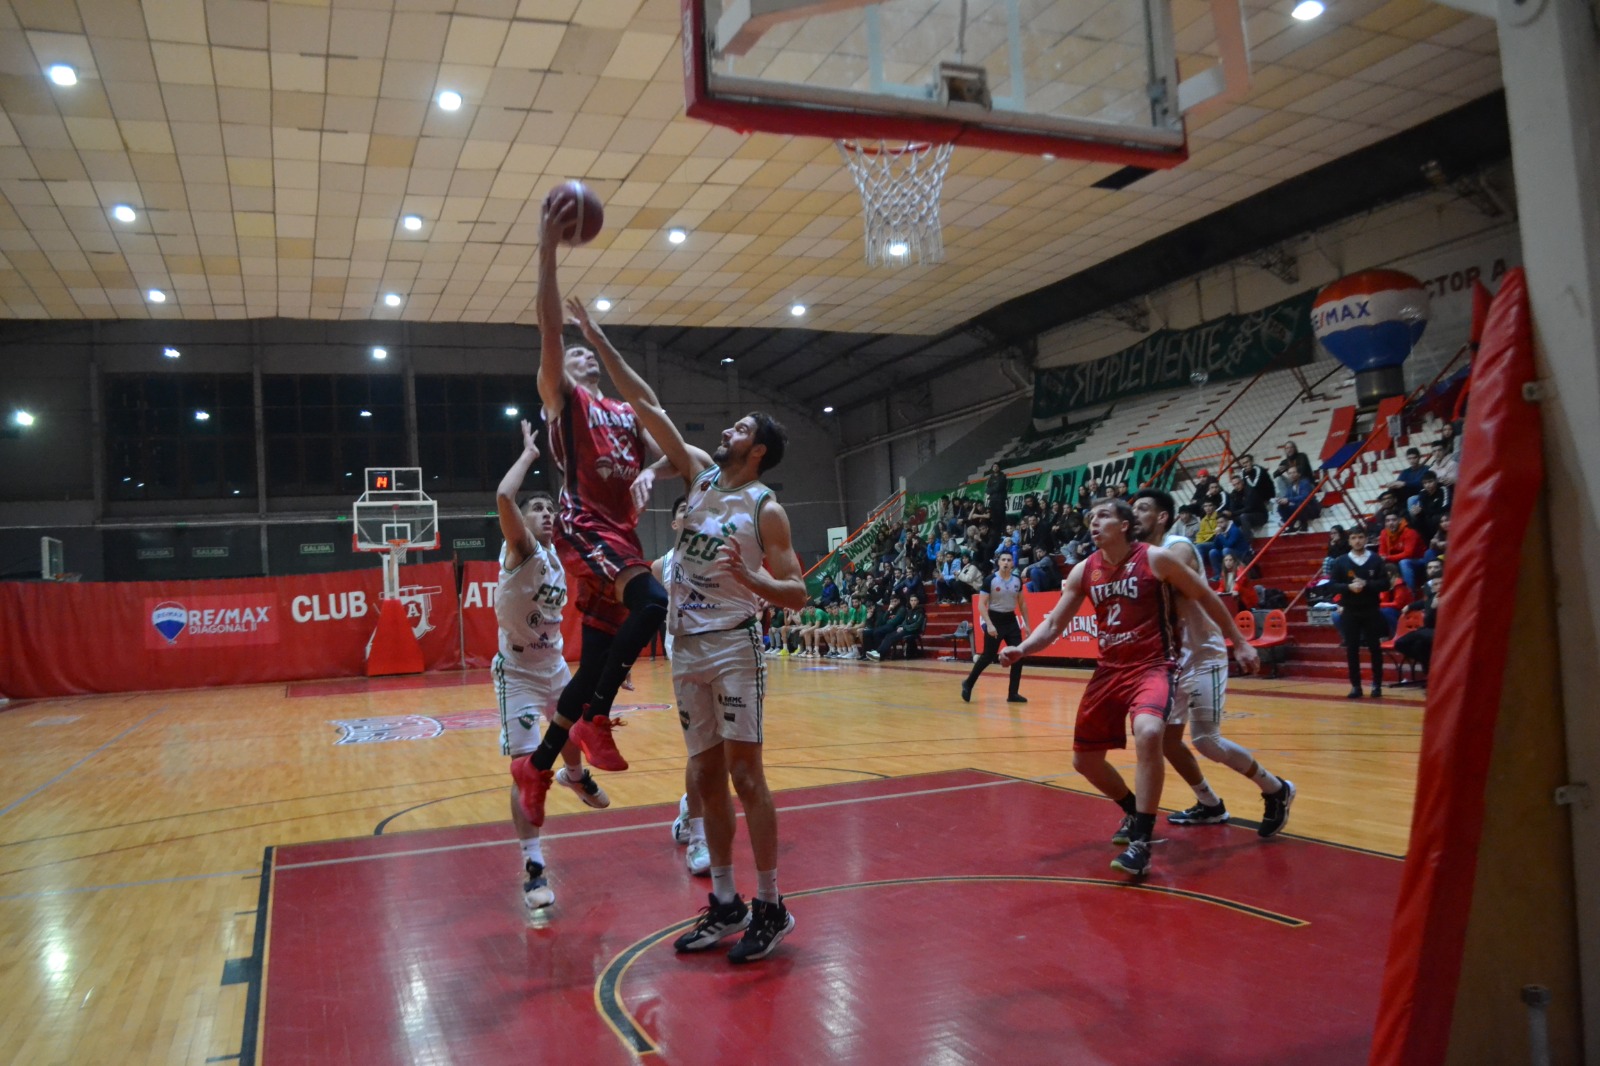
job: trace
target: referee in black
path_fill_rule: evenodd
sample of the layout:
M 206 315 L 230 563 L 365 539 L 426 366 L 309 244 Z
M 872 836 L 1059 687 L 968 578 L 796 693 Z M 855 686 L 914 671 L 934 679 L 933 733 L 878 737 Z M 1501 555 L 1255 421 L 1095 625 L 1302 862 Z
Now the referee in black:
M 983 619 L 984 649 L 961 688 L 963 701 L 970 702 L 972 689 L 984 669 L 997 661 L 1002 643 L 1018 646 L 1030 631 L 1022 594 L 1023 585 L 1019 577 L 1013 573 L 1013 559 L 1008 552 L 1000 554 L 996 572 L 988 578 L 978 595 L 978 614 Z M 1022 661 L 1011 664 L 1008 703 L 1026 703 L 1027 699 L 1019 693 Z M 1021 607 L 1022 620 L 1020 628 L 1016 611 Z
M 1359 526 L 1348 533 L 1350 552 L 1335 560 L 1330 569 L 1330 582 L 1327 588 L 1340 595 L 1340 610 L 1339 624 L 1346 647 L 1351 690 L 1346 698 L 1359 700 L 1362 696 L 1359 658 L 1362 645 L 1369 649 L 1373 674 L 1371 698 L 1380 698 L 1382 694 L 1383 661 L 1381 644 L 1388 628 L 1379 608 L 1379 595 L 1387 585 L 1386 563 L 1378 554 L 1367 550 L 1368 533 Z

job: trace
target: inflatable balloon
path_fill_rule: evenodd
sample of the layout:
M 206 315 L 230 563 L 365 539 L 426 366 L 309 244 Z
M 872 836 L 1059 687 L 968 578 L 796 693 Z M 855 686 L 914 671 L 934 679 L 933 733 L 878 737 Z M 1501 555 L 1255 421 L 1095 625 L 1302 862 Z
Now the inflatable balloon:
M 1358 399 L 1363 405 L 1405 391 L 1402 366 L 1426 328 L 1428 317 L 1428 294 L 1422 282 L 1407 273 L 1388 270 L 1371 270 L 1349 275 L 1323 288 L 1311 306 L 1314 333 L 1325 348 L 1357 375 Z

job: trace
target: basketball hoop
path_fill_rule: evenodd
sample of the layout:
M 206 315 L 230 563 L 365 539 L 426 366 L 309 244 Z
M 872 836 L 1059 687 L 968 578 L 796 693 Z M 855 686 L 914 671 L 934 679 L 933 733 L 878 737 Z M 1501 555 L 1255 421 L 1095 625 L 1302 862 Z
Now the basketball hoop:
M 944 256 L 939 210 L 940 195 L 954 145 L 913 142 L 894 148 L 881 141 L 871 144 L 842 140 L 835 142 L 862 196 L 865 218 L 866 260 L 870 266 L 941 262 Z

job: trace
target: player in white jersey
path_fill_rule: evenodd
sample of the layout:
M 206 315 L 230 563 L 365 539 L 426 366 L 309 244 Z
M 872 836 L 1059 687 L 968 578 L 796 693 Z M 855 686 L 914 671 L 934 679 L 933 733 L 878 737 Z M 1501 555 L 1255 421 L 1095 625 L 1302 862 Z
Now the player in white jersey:
M 806 590 L 786 514 L 758 476 L 779 463 L 786 445 L 786 432 L 771 416 L 753 412 L 726 429 L 713 456 L 687 445 L 649 386 L 602 337 L 596 347 L 608 375 L 675 468 L 689 482 L 688 511 L 674 551 L 668 624 L 674 635 L 673 680 L 690 760 L 689 780 L 702 801 L 711 860 L 712 893 L 697 923 L 673 943 L 676 951 L 704 951 L 743 929 L 743 936 L 728 954 L 732 962 L 765 959 L 796 924 L 777 889 L 777 816 L 762 764 L 765 663 L 759 635 L 760 616 L 767 603 L 795 609 L 805 606 Z M 727 787 L 730 780 L 742 803 L 759 885 L 748 908 L 735 890 L 732 860 L 736 813 Z
M 1228 648 L 1220 630 L 1193 602 L 1184 597 L 1177 605 L 1182 645 L 1177 664 L 1177 690 L 1164 738 L 1165 758 L 1195 791 L 1197 803 L 1189 809 L 1167 815 L 1170 824 L 1186 826 L 1226 823 L 1231 818 L 1222 799 L 1211 789 L 1195 757 L 1182 740 L 1186 722 L 1195 748 L 1209 759 L 1222 764 L 1250 779 L 1263 793 L 1264 813 L 1257 832 L 1263 839 L 1278 834 L 1286 824 L 1295 793 L 1294 784 L 1265 770 L 1247 749 L 1220 735 L 1228 673 Z M 1197 550 L 1188 538 L 1169 533 L 1177 507 L 1170 493 L 1143 488 L 1132 497 L 1136 536 L 1147 543 L 1169 549 L 1203 577 L 1204 569 Z
M 710 876 L 710 855 L 707 843 L 702 809 L 698 794 L 692 791 L 689 767 L 685 767 L 685 793 L 680 797 L 679 812 L 671 826 L 673 839 L 680 844 L 686 844 L 685 863 L 690 873 L 696 876 Z M 652 564 L 652 572 L 665 587 L 670 587 L 675 549 L 670 549 Z M 684 518 L 688 511 L 687 498 L 680 497 L 673 503 L 671 527 L 675 542 L 683 527 Z M 673 635 L 669 624 L 665 639 L 667 659 L 672 660 Z
M 539 453 L 529 421 L 521 422 L 524 450 L 497 488 L 496 505 L 503 538 L 495 603 L 500 646 L 491 666 L 501 722 L 501 754 L 525 761 L 540 743 L 539 718 L 553 716 L 557 700 L 571 676 L 563 655 L 561 625 L 567 590 L 565 572 L 552 543 L 557 509 L 550 494 L 534 493 L 520 511 L 515 500 L 525 477 Z M 550 906 L 555 900 L 546 872 L 539 827 L 531 823 L 524 812 L 514 783 L 511 790 L 511 814 L 524 857 L 524 899 L 530 911 Z M 587 806 L 605 808 L 610 800 L 582 765 L 579 747 L 569 741 L 561 752 L 564 765 L 554 779 L 572 789 Z

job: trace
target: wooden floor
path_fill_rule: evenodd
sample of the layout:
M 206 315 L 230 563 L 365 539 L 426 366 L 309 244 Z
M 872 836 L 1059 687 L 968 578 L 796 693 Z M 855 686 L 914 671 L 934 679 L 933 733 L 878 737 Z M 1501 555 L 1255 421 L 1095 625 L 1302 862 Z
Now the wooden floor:
M 351 683 L 155 693 L 17 703 L 0 713 L 0 1000 L 6 1004 L 0 1063 L 195 1063 L 240 1061 L 242 1035 L 255 1029 L 248 964 L 255 938 L 263 850 L 272 845 L 496 821 L 507 816 L 507 777 L 489 721 L 495 703 L 486 672 L 426 678 L 427 685 L 372 692 Z M 863 664 L 774 659 L 769 687 L 767 755 L 770 781 L 778 789 L 971 767 L 1084 790 L 1070 766 L 1071 724 L 1087 671 L 1036 670 L 1024 679 L 1027 705 L 1006 704 L 1003 673 L 986 674 L 969 705 L 960 701 L 957 664 Z M 1406 689 L 1381 702 L 1346 702 L 1343 685 L 1288 681 L 1236 681 L 1231 686 L 1227 732 L 1300 788 L 1289 833 L 1398 856 L 1408 833 L 1420 730 L 1420 694 Z M 673 802 L 682 790 L 682 745 L 665 663 L 640 663 L 619 740 L 634 769 L 603 779 L 615 806 Z M 433 739 L 335 744 L 343 734 L 374 737 L 389 718 L 429 716 L 447 727 Z M 1207 766 L 1211 781 L 1240 817 L 1260 816 L 1256 790 L 1228 770 Z M 573 795 L 559 788 L 550 796 L 553 814 L 582 810 Z M 1193 796 L 1169 775 L 1166 807 L 1189 806 Z

